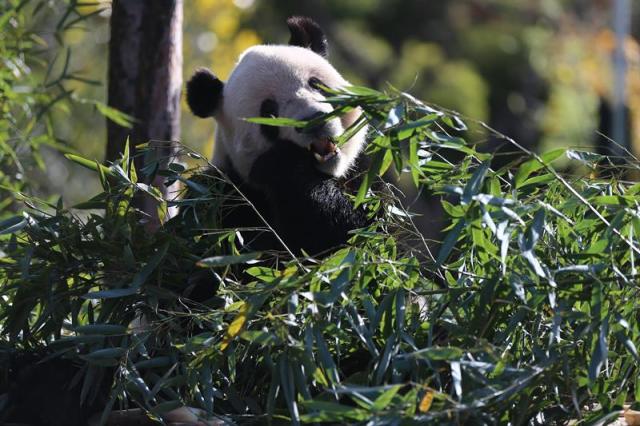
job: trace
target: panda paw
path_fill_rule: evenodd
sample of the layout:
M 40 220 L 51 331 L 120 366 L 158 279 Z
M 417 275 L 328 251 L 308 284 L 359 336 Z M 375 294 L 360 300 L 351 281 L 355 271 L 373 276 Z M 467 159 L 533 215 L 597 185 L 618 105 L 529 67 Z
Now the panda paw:
M 251 169 L 249 177 L 250 182 L 257 186 L 280 184 L 287 184 L 287 186 L 294 186 L 299 184 L 322 180 L 329 177 L 318 171 L 315 165 L 315 160 L 311 151 L 300 147 L 289 141 L 280 140 L 274 143 L 274 147 L 257 158 Z

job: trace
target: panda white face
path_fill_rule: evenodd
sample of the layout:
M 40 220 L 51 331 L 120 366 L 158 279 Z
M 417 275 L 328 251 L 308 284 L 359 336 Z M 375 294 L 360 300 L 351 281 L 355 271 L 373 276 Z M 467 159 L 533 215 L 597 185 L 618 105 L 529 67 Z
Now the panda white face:
M 305 38 L 302 43 L 310 48 L 293 45 L 262 45 L 251 47 L 243 53 L 226 83 L 222 83 L 206 71 L 199 71 L 188 84 L 188 102 L 196 115 L 205 116 L 213 115 L 217 121 L 216 138 L 213 161 L 215 165 L 222 167 L 230 162 L 241 177 L 247 182 L 252 167 L 257 158 L 276 144 L 292 143 L 309 150 L 316 160 L 315 165 L 323 173 L 337 177 L 343 176 L 353 164 L 365 143 L 366 129 L 361 130 L 338 149 L 333 141 L 358 119 L 360 112 L 356 110 L 330 120 L 317 128 L 303 131 L 289 127 L 266 126 L 248 122 L 243 119 L 253 117 L 281 117 L 299 120 L 308 120 L 333 110 L 332 105 L 326 102 L 321 86 L 332 88 L 343 88 L 349 84 L 321 54 L 326 52 L 326 40 L 316 24 L 309 20 L 312 24 L 304 21 L 302 30 L 290 26 L 293 40 L 296 36 L 294 29 L 300 30 Z M 218 100 L 212 105 L 207 97 L 200 92 L 204 91 L 210 93 L 217 91 L 221 92 Z
M 276 143 L 294 143 L 301 147 L 310 149 L 317 161 L 318 170 L 337 177 L 344 175 L 352 164 L 364 144 L 365 129 L 356 135 L 339 150 L 332 141 L 344 132 L 358 117 L 358 112 L 335 118 L 311 132 L 302 133 L 298 128 L 263 126 L 247 122 L 243 118 L 262 116 L 284 117 L 299 120 L 308 120 L 321 114 L 331 112 L 333 108 L 327 101 L 319 85 L 334 88 L 344 87 L 348 84 L 342 77 L 325 59 L 308 49 L 295 46 L 262 45 L 253 47 L 244 52 L 224 87 L 222 108 L 216 116 L 218 126 L 216 143 L 222 143 L 224 151 L 215 150 L 214 161 L 220 163 L 219 155 L 227 156 L 241 176 L 246 179 L 254 160 Z

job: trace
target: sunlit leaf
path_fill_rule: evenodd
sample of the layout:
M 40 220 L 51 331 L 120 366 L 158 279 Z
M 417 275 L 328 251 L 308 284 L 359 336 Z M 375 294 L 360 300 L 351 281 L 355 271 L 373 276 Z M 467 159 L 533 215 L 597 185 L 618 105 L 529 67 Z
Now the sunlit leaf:
M 241 307 L 239 312 L 235 319 L 231 322 L 225 334 L 220 346 L 220 350 L 224 351 L 235 338 L 243 329 L 245 325 L 247 319 L 247 315 L 249 310 L 249 305 L 245 302 Z
M 434 396 L 434 392 L 430 389 L 426 391 L 424 395 L 420 401 L 418 408 L 421 413 L 425 413 L 429 411 L 431 407 Z
M 260 253 L 247 253 L 243 254 L 235 255 L 215 256 L 202 259 L 197 262 L 197 266 L 205 268 L 210 268 L 226 266 L 238 264 L 245 263 L 256 260 L 260 257 Z

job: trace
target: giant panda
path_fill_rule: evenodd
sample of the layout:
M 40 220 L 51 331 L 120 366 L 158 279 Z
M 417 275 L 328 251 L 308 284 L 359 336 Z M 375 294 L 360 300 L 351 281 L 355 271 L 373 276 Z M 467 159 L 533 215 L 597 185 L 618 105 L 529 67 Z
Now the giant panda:
M 360 111 L 356 109 L 309 130 L 255 124 L 244 120 L 250 117 L 284 117 L 299 120 L 309 120 L 332 111 L 332 106 L 326 102 L 324 88 L 342 88 L 349 84 L 327 60 L 327 43 L 324 33 L 317 23 L 307 17 L 290 17 L 287 22 L 291 37 L 288 45 L 259 45 L 251 47 L 241 54 L 226 83 L 204 68 L 198 69 L 188 82 L 186 96 L 189 107 L 196 116 L 204 118 L 212 117 L 216 120 L 215 145 L 212 164 L 233 182 L 260 213 L 261 219 L 248 207 L 228 214 L 223 222 L 224 227 L 261 226 L 264 218 L 281 238 L 257 237 L 252 248 L 260 250 L 282 249 L 283 242 L 292 253 L 305 252 L 312 255 L 327 251 L 346 242 L 349 231 L 366 225 L 366 214 L 360 210 L 355 210 L 349 198 L 343 193 L 345 180 L 353 168 L 365 144 L 366 128 L 361 129 L 339 149 L 333 141 L 359 118 Z
M 349 231 L 367 225 L 366 213 L 355 208 L 343 191 L 343 183 L 354 167 L 365 145 L 366 127 L 359 131 L 339 149 L 332 141 L 358 120 L 360 112 L 356 109 L 307 132 L 250 123 L 243 118 L 260 116 L 267 117 L 275 116 L 306 120 L 332 111 L 331 105 L 325 101 L 322 87 L 340 88 L 349 84 L 327 60 L 327 42 L 322 30 L 313 20 L 303 17 L 293 17 L 286 21 L 292 36 L 288 45 L 260 45 L 249 48 L 240 57 L 227 82 L 223 83 L 208 69 L 197 70 L 187 84 L 187 102 L 193 113 L 201 118 L 214 117 L 217 123 L 215 136 L 216 146 L 212 163 L 238 187 L 260 214 L 278 233 L 282 240 L 268 237 L 257 238 L 253 247 L 258 250 L 281 249 L 282 241 L 294 253 L 321 254 L 347 241 Z M 33 424 L 56 424 L 83 425 L 91 414 L 101 412 L 111 380 L 103 380 L 92 405 L 80 406 L 80 386 L 70 389 L 67 380 L 75 377 L 79 368 L 67 360 L 56 359 L 41 363 L 28 359 L 15 362 L 16 377 L 9 392 L 9 411 L 0 421 L 21 421 Z M 233 210 L 224 221 L 224 226 L 229 228 L 259 226 L 262 219 L 249 207 Z M 180 409 L 171 412 L 175 420 L 187 421 L 194 416 Z

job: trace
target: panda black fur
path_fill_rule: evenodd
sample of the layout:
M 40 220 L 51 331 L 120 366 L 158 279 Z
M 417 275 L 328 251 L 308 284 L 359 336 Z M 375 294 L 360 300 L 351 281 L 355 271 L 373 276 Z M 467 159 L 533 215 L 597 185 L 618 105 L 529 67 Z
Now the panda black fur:
M 343 190 L 344 179 L 355 163 L 365 143 L 366 129 L 361 130 L 339 149 L 331 142 L 358 119 L 360 112 L 355 109 L 309 131 L 302 132 L 293 128 L 259 125 L 247 122 L 244 118 L 260 116 L 307 120 L 332 111 L 332 106 L 326 102 L 321 86 L 340 88 L 349 84 L 326 59 L 327 43 L 321 28 L 309 18 L 293 17 L 287 21 L 291 34 L 290 45 L 262 45 L 251 47 L 243 53 L 226 83 L 222 82 L 206 69 L 197 70 L 187 85 L 187 101 L 194 114 L 201 117 L 214 117 L 217 122 L 213 164 L 231 178 L 280 236 L 292 251 L 317 254 L 346 242 L 349 231 L 367 224 L 364 212 L 355 209 Z M 236 211 L 223 222 L 224 227 L 261 226 L 257 217 L 250 211 Z M 262 238 L 253 248 L 261 250 L 283 248 L 277 240 Z

